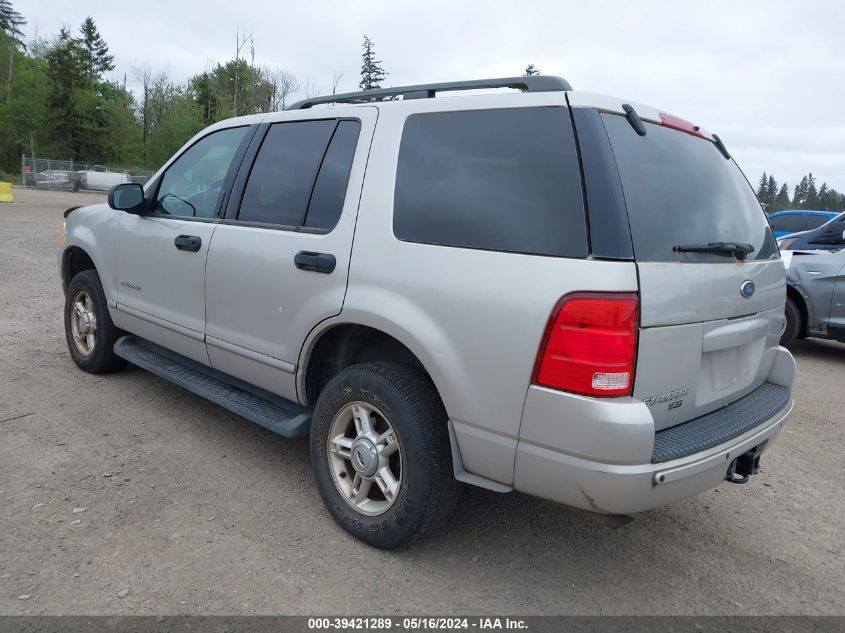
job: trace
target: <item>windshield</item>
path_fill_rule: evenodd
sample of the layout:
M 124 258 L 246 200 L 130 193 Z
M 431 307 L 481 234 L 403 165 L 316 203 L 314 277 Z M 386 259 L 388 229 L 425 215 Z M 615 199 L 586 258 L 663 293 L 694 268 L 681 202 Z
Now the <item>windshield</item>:
M 622 184 L 630 225 L 635 257 L 638 261 L 714 262 L 719 263 L 733 261 L 735 254 L 730 250 L 675 250 L 677 246 L 704 245 L 717 242 L 749 244 L 753 249 L 745 261 L 779 258 L 777 245 L 763 211 L 751 187 L 733 160 L 727 160 L 709 140 L 654 124 L 645 123 L 647 135 L 640 137 L 623 116 L 604 113 L 602 117 L 612 145 Z

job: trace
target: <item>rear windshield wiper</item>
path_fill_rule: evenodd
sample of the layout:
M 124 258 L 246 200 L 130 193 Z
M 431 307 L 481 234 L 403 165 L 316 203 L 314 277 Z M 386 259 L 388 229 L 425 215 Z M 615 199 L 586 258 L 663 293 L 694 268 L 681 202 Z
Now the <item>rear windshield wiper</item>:
M 722 253 L 730 254 L 740 260 L 744 260 L 746 256 L 755 250 L 754 246 L 748 243 L 730 242 L 723 242 L 712 242 L 705 244 L 687 244 L 677 245 L 673 247 L 673 251 L 678 252 L 699 252 Z

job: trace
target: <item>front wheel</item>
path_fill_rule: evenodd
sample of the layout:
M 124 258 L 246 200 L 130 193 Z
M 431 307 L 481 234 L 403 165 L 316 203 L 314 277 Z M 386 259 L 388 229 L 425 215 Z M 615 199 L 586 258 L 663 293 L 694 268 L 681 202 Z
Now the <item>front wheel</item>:
M 459 487 L 453 475 L 446 412 L 432 383 L 425 375 L 410 367 L 393 363 L 365 363 L 348 368 L 331 379 L 318 398 L 312 419 L 310 446 L 312 469 L 317 487 L 328 510 L 343 529 L 362 541 L 379 548 L 392 549 L 407 545 L 443 526 L 451 515 Z
M 64 317 L 66 337 L 70 354 L 77 366 L 89 373 L 105 373 L 119 370 L 125 366 L 126 361 L 114 354 L 113 347 L 115 343 L 124 333 L 115 326 L 110 317 L 104 292 L 96 270 L 83 270 L 74 276 L 68 287 L 65 300 Z

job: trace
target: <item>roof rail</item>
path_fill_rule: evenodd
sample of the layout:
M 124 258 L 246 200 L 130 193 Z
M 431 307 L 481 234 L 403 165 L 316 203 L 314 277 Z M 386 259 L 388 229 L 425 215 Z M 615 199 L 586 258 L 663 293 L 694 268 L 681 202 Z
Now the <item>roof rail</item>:
M 413 85 L 314 97 L 305 99 L 288 106 L 286 110 L 306 109 L 318 104 L 337 103 L 363 103 L 380 98 L 400 96 L 404 99 L 433 98 L 437 92 L 499 88 L 512 88 L 527 92 L 571 91 L 572 87 L 564 78 L 548 75 L 535 75 L 481 80 L 474 80 Z

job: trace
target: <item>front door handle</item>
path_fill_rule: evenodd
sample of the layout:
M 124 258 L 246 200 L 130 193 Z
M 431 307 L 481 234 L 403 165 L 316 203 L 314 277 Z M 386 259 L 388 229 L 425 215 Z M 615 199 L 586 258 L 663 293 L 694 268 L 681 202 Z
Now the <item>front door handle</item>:
M 174 240 L 174 244 L 177 249 L 192 252 L 196 252 L 200 250 L 202 242 L 201 238 L 199 236 L 179 235 Z
M 298 269 L 329 274 L 336 268 L 336 260 L 335 256 L 331 254 L 306 251 L 301 251 L 296 254 L 294 259 L 295 265 Z

